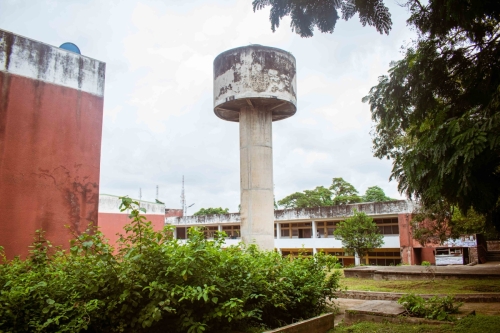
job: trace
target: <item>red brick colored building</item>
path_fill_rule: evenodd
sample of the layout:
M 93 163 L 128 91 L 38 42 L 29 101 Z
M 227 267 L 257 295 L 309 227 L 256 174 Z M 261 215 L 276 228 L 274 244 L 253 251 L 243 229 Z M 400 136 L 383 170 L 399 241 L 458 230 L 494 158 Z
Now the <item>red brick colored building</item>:
M 90 58 L 5 31 L 0 30 L 0 243 L 9 259 L 18 255 L 26 257 L 36 229 L 46 230 L 46 236 L 53 244 L 68 247 L 70 236 L 66 225 L 78 233 L 84 231 L 89 223 L 97 224 L 98 210 L 101 143 L 105 73 L 105 63 Z

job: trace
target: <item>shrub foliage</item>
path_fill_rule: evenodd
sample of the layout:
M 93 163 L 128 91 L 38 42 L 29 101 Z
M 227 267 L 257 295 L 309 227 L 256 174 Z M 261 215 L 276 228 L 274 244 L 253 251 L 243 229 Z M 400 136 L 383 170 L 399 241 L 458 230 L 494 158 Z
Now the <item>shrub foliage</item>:
M 243 331 L 254 326 L 275 327 L 322 313 L 338 288 L 339 275 L 329 273 L 336 262 L 335 258 L 319 254 L 311 258 L 300 256 L 294 260 L 283 258 L 277 253 L 262 251 L 254 246 L 232 246 L 222 249 L 224 234 L 219 232 L 213 241 L 205 239 L 203 232 L 193 228 L 189 230 L 187 242 L 182 243 L 172 237 L 172 230 L 167 228 L 157 233 L 141 213 L 138 203 L 124 196 L 120 209 L 130 212 L 131 221 L 115 248 L 109 244 L 99 231 L 91 228 L 84 234 L 75 236 L 69 252 L 53 247 L 39 230 L 27 260 L 6 260 L 0 247 L 3 262 L 0 266 L 0 332 L 186 332 L 190 333 Z
M 458 309 L 463 303 L 454 304 L 454 298 L 451 296 L 440 297 L 438 296 L 434 296 L 428 299 L 425 299 L 420 296 L 413 294 L 406 294 L 399 299 L 398 303 L 403 305 L 408 314 L 412 316 L 430 319 L 452 321 L 454 320 L 450 314 L 458 313 Z

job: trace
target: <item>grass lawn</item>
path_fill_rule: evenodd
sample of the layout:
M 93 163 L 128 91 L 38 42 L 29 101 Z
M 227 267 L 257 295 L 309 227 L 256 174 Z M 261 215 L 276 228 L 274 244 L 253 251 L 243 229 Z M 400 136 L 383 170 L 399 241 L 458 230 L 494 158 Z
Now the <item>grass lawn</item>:
M 469 316 L 457 322 L 454 326 L 450 325 L 429 325 L 407 324 L 383 323 L 379 323 L 363 322 L 349 326 L 341 324 L 328 332 L 331 333 L 401 333 L 481 333 L 500 332 L 500 316 L 485 316 L 479 315 L 477 316 Z
M 482 280 L 478 279 L 474 280 L 470 279 L 465 280 L 455 279 L 442 280 L 438 279 L 433 281 L 431 280 L 403 280 L 389 281 L 342 277 L 340 283 L 342 287 L 346 287 L 348 290 L 367 291 L 390 292 L 425 294 L 450 294 L 487 293 L 500 292 L 500 280 Z

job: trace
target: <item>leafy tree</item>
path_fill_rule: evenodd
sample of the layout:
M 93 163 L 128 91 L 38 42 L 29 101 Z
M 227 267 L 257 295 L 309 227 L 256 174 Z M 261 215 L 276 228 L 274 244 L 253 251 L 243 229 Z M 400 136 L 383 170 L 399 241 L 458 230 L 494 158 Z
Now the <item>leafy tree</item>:
M 337 238 L 341 239 L 343 247 L 346 251 L 356 253 L 360 258 L 362 262 L 366 254 L 373 249 L 381 247 L 384 243 L 382 234 L 380 234 L 377 226 L 371 217 L 369 217 L 363 212 L 354 211 L 354 215 L 344 221 L 339 223 L 333 234 Z
M 213 215 L 216 214 L 220 215 L 221 214 L 227 214 L 229 213 L 229 209 L 227 208 L 224 209 L 220 207 L 215 207 L 217 208 L 201 208 L 200 210 L 193 214 L 193 216 Z
M 468 235 L 480 233 L 484 235 L 487 239 L 498 239 L 499 234 L 491 224 L 487 224 L 485 216 L 477 213 L 471 208 L 465 215 L 456 207 L 443 200 L 440 200 L 431 205 L 419 207 L 414 213 L 412 221 L 413 238 L 417 240 L 423 247 L 430 243 L 436 244 L 440 244 L 449 239 L 456 239 L 463 235 Z
M 281 20 L 286 16 L 291 16 L 291 29 L 302 37 L 309 37 L 313 36 L 313 31 L 316 26 L 322 33 L 333 33 L 336 24 L 341 15 L 342 19 L 348 20 L 358 13 L 360 21 L 363 26 L 369 25 L 375 27 L 378 32 L 388 34 L 392 26 L 391 16 L 388 9 L 384 4 L 383 0 L 312 0 L 308 1 L 302 0 L 253 0 L 253 7 L 254 12 L 271 5 L 270 18 L 273 33 L 279 25 Z
M 392 63 L 389 75 L 380 77 L 379 82 L 363 100 L 370 103 L 372 118 L 376 123 L 373 140 L 375 156 L 394 160 L 391 178 L 398 181 L 400 191 L 419 200 L 425 209 L 429 209 L 442 200 L 452 206 L 458 207 L 464 216 L 472 209 L 478 214 L 483 215 L 500 230 L 500 19 L 500 7 L 497 0 L 431 0 L 424 4 L 417 0 L 411 0 L 406 2 L 411 14 L 408 24 L 414 27 L 418 35 L 412 46 L 407 48 L 403 59 Z
M 278 204 L 286 209 L 293 208 L 303 208 L 311 207 L 332 206 L 332 198 L 331 200 L 332 193 L 330 190 L 322 186 L 318 186 L 313 190 L 306 190 L 302 192 L 296 192 L 278 201 Z
M 342 178 L 332 178 L 332 184 L 329 189 L 331 190 L 334 197 L 332 201 L 333 205 L 348 204 L 362 202 L 362 198 L 358 194 L 358 192 L 353 185 L 346 181 Z
M 354 186 L 340 177 L 332 179 L 332 184 L 328 189 L 322 186 L 318 186 L 313 190 L 305 190 L 301 192 L 296 192 L 278 201 L 278 204 L 286 209 L 295 208 L 320 207 L 327 206 L 348 204 L 364 202 L 377 202 L 394 200 L 384 195 L 384 191 L 378 186 L 369 187 L 366 192 L 365 196 L 359 196 L 358 192 Z
M 145 332 L 200 333 L 244 331 L 251 329 L 260 331 L 290 323 L 297 318 L 309 318 L 324 313 L 339 288 L 339 274 L 332 271 L 337 259 L 320 253 L 310 258 L 300 256 L 293 261 L 273 251 L 261 251 L 255 246 L 230 246 L 223 249 L 224 233 L 217 233 L 214 241 L 206 240 L 202 231 L 191 227 L 188 232 L 188 239 L 184 244 L 172 238 L 172 230 L 167 228 L 159 232 L 153 230 L 151 222 L 147 221 L 138 202 L 123 196 L 120 210 L 130 212 L 131 223 L 125 226 L 126 234 L 121 237 L 116 249 L 109 245 L 99 230 L 91 229 L 72 240 L 69 252 L 52 247 L 39 230 L 28 259 L 7 260 L 0 246 L 0 332 L 20 333 L 25 332 Z
M 363 202 L 379 202 L 390 201 L 395 200 L 388 197 L 386 196 L 384 191 L 378 186 L 372 186 L 367 189 L 364 196 L 363 197 Z

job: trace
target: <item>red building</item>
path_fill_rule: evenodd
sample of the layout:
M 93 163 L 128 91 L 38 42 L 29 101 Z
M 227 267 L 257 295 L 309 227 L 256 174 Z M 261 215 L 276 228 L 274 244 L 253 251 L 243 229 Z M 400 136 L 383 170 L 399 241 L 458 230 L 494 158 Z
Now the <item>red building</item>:
M 99 195 L 99 229 L 109 241 L 110 244 L 115 245 L 119 237 L 117 234 L 121 234 L 125 235 L 124 226 L 130 223 L 129 212 L 126 211 L 120 212 L 119 208 L 121 201 L 118 196 L 103 194 Z M 144 215 L 147 221 L 151 221 L 154 230 L 159 231 L 163 229 L 165 225 L 165 205 L 161 203 L 156 203 L 137 200 L 140 204 L 140 207 L 146 209 L 146 213 Z
M 78 233 L 84 231 L 89 223 L 97 223 L 104 88 L 105 76 L 105 63 L 5 31 L 0 30 L 0 228 L 0 245 L 4 247 L 8 259 L 17 255 L 26 256 L 36 229 L 46 230 L 46 236 L 53 244 L 68 247 L 71 236 L 65 226 L 69 226 Z

